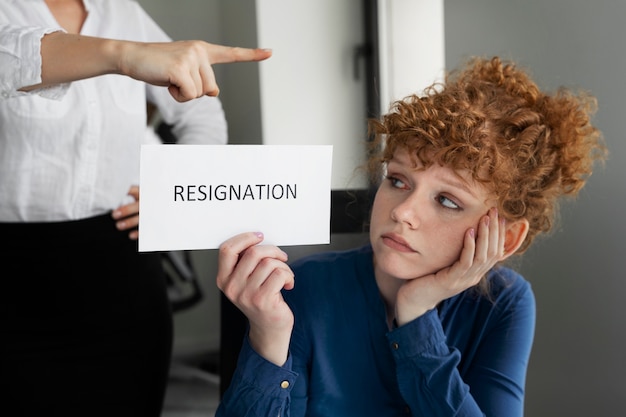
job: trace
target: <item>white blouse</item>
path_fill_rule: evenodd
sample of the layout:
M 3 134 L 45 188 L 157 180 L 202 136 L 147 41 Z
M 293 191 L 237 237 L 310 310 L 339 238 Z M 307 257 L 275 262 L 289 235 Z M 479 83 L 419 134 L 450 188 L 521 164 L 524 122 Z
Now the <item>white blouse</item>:
M 207 97 L 184 103 L 175 102 L 165 87 L 150 86 L 122 75 L 106 75 L 28 93 L 18 92 L 21 87 L 41 83 L 40 41 L 45 34 L 61 29 L 43 0 L 0 0 L 0 222 L 22 222 L 74 220 L 103 214 L 128 201 L 127 192 L 139 177 L 139 152 L 146 130 L 146 101 L 154 102 L 163 121 L 174 125 L 174 133 L 181 143 L 224 144 L 227 140 L 227 126 L 221 103 L 217 98 Z M 88 13 L 81 35 L 141 41 L 167 41 L 171 40 L 134 0 L 83 0 Z

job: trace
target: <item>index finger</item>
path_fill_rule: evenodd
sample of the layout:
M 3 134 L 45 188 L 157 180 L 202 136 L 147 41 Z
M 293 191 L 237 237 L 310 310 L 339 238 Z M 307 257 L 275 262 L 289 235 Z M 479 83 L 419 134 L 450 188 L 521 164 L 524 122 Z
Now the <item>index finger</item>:
M 241 254 L 251 247 L 259 243 L 263 240 L 263 234 L 259 232 L 249 232 L 236 235 L 222 243 L 219 248 L 217 277 L 218 287 L 220 282 L 234 270 L 240 258 Z
M 212 64 L 218 63 L 249 62 L 253 62 L 265 60 L 271 56 L 272 52 L 270 49 L 233 47 L 211 44 L 210 45 L 209 55 L 210 55 Z
M 236 263 L 242 253 L 248 248 L 259 243 L 263 240 L 263 234 L 259 232 L 248 232 L 236 235 L 230 238 L 221 244 L 219 248 L 219 255 L 220 263 L 224 261 L 233 261 Z

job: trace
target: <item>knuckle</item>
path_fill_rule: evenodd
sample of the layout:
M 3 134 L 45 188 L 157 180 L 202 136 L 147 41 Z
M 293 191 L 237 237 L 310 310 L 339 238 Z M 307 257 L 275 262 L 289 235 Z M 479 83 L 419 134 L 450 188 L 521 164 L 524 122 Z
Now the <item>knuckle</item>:
M 221 287 L 222 288 L 220 288 L 226 297 L 231 300 L 235 299 L 237 295 L 233 286 L 230 282 L 222 282 Z
M 218 251 L 221 257 L 222 256 L 226 256 L 234 254 L 233 245 L 229 242 L 225 242 L 220 245 Z
M 270 268 L 273 266 L 274 262 L 274 260 L 270 258 L 264 258 L 259 262 L 259 266 L 263 268 Z
M 231 55 L 237 60 L 243 59 L 242 58 L 244 50 L 244 49 L 240 47 L 231 47 L 230 50 Z
M 205 41 L 193 40 L 191 41 L 190 42 L 190 51 L 195 55 L 200 55 L 204 53 L 205 53 L 206 48 L 205 47 Z
M 250 301 L 249 299 L 250 304 L 258 308 L 259 307 L 263 305 L 265 301 L 265 296 L 261 293 L 260 292 L 256 292 L 250 296 Z
M 216 286 L 223 292 L 227 281 L 223 274 L 219 271 L 217 272 L 215 283 L 216 281 Z

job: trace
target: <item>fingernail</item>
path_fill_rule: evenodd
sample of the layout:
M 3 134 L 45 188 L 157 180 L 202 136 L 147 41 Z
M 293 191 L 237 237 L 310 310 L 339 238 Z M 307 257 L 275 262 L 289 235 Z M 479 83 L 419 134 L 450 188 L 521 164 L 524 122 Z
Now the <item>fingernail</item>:
M 485 226 L 489 226 L 490 222 L 490 219 L 487 215 L 486 217 L 484 217 L 483 221 L 485 225 Z
M 114 212 L 113 210 L 112 217 L 115 219 L 119 218 L 120 216 L 121 218 L 121 211 L 117 210 L 115 210 Z
M 256 237 L 260 239 L 262 239 L 264 236 L 262 232 L 255 232 Z
M 121 221 L 116 223 L 116 227 L 121 230 L 125 228 L 126 224 L 124 221 Z
M 471 237 L 474 238 L 475 236 L 475 229 L 473 228 L 471 228 L 469 232 Z

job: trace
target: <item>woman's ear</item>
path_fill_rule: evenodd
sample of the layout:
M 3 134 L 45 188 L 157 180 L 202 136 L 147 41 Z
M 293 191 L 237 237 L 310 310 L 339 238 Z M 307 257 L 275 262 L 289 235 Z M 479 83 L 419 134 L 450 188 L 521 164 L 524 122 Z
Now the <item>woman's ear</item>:
M 501 260 L 503 260 L 514 254 L 517 251 L 524 241 L 528 233 L 529 227 L 529 223 L 527 219 L 523 219 L 508 223 L 507 221 L 506 227 L 504 249 L 504 254 Z

